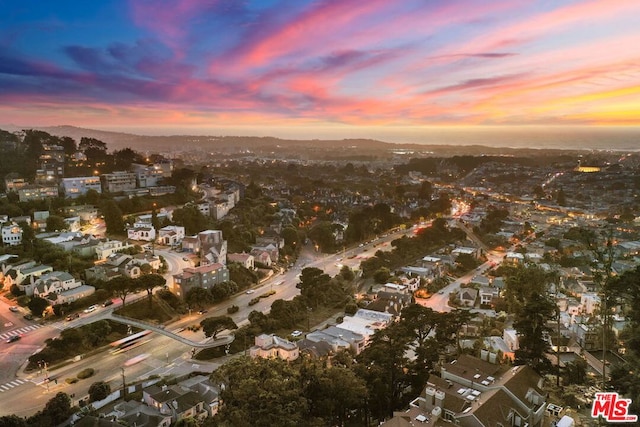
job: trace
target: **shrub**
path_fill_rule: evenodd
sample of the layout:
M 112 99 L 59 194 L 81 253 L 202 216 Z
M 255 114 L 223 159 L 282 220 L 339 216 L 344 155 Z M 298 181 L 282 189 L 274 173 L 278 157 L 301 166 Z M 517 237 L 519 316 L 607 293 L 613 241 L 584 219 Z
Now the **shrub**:
M 78 382 L 79 381 L 78 378 L 67 378 L 66 377 L 65 382 L 69 384 L 74 384 Z
M 250 306 L 257 304 L 260 300 L 260 298 L 258 297 L 251 299 L 248 304 Z
M 78 379 L 85 379 L 90 377 L 94 375 L 95 371 L 91 368 L 87 368 L 79 372 L 77 376 Z
M 237 312 L 239 311 L 239 307 L 235 305 L 233 305 L 227 308 L 227 312 L 228 314 L 232 314 Z

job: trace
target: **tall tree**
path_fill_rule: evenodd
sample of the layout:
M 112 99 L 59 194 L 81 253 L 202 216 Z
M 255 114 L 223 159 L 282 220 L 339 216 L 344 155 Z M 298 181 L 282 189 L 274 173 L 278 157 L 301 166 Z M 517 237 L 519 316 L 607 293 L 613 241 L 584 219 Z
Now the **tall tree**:
M 220 367 L 213 375 L 215 381 L 224 385 L 220 395 L 222 403 L 217 417 L 222 425 L 268 427 L 274 426 L 291 427 L 310 425 L 308 414 L 308 400 L 304 395 L 301 385 L 299 371 L 292 365 L 279 359 L 262 359 L 236 358 Z
M 551 369 L 551 364 L 546 355 L 549 350 L 549 346 L 546 336 L 553 330 L 547 324 L 549 320 L 553 319 L 557 312 L 555 303 L 545 294 L 534 292 L 529 295 L 521 308 L 517 314 L 514 323 L 514 327 L 518 333 L 519 337 L 519 349 L 515 351 L 515 362 L 520 365 L 525 364 L 530 366 L 543 375 Z
M 146 290 L 148 298 L 150 302 L 152 301 L 153 291 L 156 288 L 164 286 L 166 283 L 166 279 L 162 276 L 158 274 L 145 274 L 135 279 L 135 287 Z
M 45 299 L 38 297 L 33 297 L 29 302 L 28 306 L 32 314 L 37 317 L 41 317 L 45 309 L 49 306 L 49 302 Z
M 369 400 L 369 405 L 375 417 L 381 420 L 392 416 L 394 410 L 397 410 L 404 406 L 405 398 L 404 392 L 408 391 L 411 380 L 405 369 L 410 364 L 406 356 L 411 340 L 406 333 L 406 329 L 401 325 L 396 323 L 376 332 L 368 345 L 357 358 L 358 362 L 354 367 L 359 376 L 364 379 L 367 385 Z
M 102 204 L 101 209 L 105 220 L 106 228 L 107 233 L 114 234 L 121 234 L 124 230 L 124 225 L 123 216 L 122 212 L 114 200 L 107 200 Z
M 137 283 L 132 279 L 128 277 L 124 276 L 120 276 L 112 279 L 106 282 L 106 288 L 112 292 L 118 297 L 121 298 L 123 307 L 125 306 L 127 296 L 137 291 Z
M 204 319 L 200 322 L 206 337 L 212 337 L 213 340 L 216 340 L 217 334 L 227 329 L 236 329 L 238 328 L 234 321 L 228 316 L 218 316 L 216 317 L 211 317 Z

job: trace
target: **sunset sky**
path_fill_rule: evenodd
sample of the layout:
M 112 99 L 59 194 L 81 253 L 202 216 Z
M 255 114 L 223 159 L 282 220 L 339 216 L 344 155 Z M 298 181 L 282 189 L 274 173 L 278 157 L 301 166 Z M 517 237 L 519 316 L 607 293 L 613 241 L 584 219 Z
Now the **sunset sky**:
M 357 130 L 372 137 L 399 129 L 417 129 L 434 126 L 559 125 L 640 126 L 640 0 L 546 1 L 492 0 L 479 1 L 432 0 L 211 0 L 51 1 L 23 0 L 3 3 L 0 19 L 0 124 L 26 126 L 71 125 L 104 129 L 136 130 L 140 132 L 245 133 L 278 135 L 279 131 L 315 137 L 326 131 Z

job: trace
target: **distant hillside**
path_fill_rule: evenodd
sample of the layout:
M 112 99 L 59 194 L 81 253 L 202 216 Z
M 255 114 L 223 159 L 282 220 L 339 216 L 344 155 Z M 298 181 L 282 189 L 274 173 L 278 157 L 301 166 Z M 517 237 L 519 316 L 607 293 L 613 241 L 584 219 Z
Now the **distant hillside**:
M 119 150 L 127 147 L 142 152 L 171 152 L 175 153 L 198 150 L 231 153 L 246 150 L 251 150 L 257 153 L 298 152 L 329 152 L 339 156 L 356 152 L 361 155 L 389 155 L 391 151 L 404 150 L 415 151 L 418 157 L 429 154 L 437 156 L 472 155 L 544 155 L 574 152 L 576 150 L 551 150 L 502 148 L 477 145 L 442 145 L 400 144 L 368 139 L 325 140 L 321 139 L 301 140 L 280 139 L 275 137 L 178 135 L 164 136 L 149 136 L 66 126 L 32 127 L 57 136 L 69 136 L 79 142 L 82 137 L 92 137 L 107 143 L 110 151 Z M 0 125 L 0 128 L 11 132 L 25 129 L 12 125 Z M 407 153 L 409 159 L 412 153 Z

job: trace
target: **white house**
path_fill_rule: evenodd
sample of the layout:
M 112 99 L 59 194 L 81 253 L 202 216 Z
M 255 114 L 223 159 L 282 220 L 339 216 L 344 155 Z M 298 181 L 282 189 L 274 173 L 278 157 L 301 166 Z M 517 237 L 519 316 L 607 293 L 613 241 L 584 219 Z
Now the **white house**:
M 16 246 L 22 244 L 22 236 L 23 232 L 21 227 L 15 223 L 10 224 L 2 227 L 1 231 L 2 237 L 2 241 L 5 246 Z

